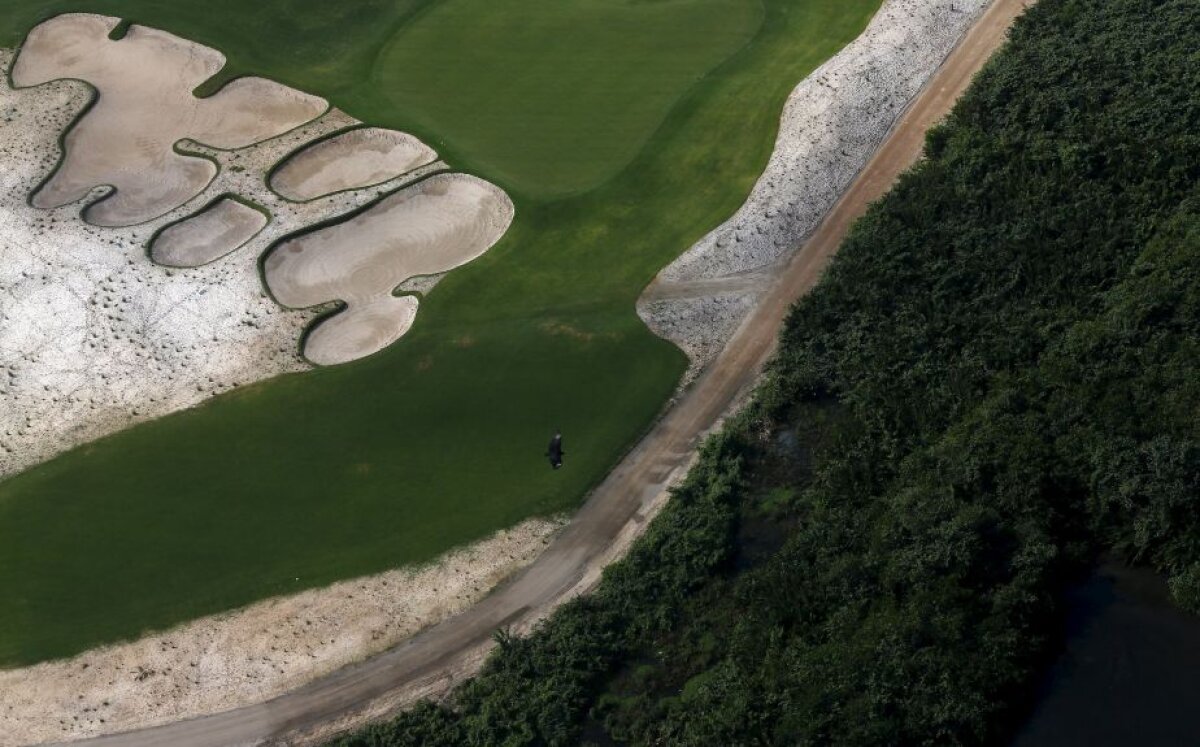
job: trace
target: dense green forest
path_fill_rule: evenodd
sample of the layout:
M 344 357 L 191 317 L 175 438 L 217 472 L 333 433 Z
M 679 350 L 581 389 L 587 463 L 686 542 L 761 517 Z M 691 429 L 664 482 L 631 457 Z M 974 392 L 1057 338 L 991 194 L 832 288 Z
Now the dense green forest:
M 1042 0 L 1015 26 L 1009 46 L 991 62 L 947 121 L 928 136 L 927 157 L 858 223 L 821 284 L 789 315 L 780 350 L 752 406 L 705 446 L 701 462 L 626 560 L 610 569 L 596 595 L 569 603 L 528 639 L 504 635 L 481 675 L 460 688 L 447 706 L 427 705 L 345 739 L 342 745 L 639 744 L 1003 744 L 1026 712 L 1032 686 L 1052 654 L 1062 589 L 1106 553 L 1167 573 L 1177 602 L 1200 612 L 1200 86 L 1200 5 L 1193 0 Z

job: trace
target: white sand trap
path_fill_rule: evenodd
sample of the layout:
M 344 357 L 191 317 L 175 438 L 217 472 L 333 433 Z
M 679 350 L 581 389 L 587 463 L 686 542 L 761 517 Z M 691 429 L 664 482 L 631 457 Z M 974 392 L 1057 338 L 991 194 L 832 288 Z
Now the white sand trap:
M 317 324 L 305 341 L 304 354 L 310 361 L 324 366 L 356 360 L 385 348 L 407 332 L 415 317 L 418 301 L 412 297 L 393 297 L 392 292 L 404 281 L 415 276 L 432 275 L 458 267 L 480 256 L 499 240 L 513 220 L 514 206 L 504 191 L 487 182 L 465 174 L 439 174 L 392 194 L 345 222 L 287 239 L 272 249 L 264 261 L 264 281 L 279 302 L 291 308 L 304 308 L 337 300 L 345 301 L 348 309 Z
M 271 177 L 270 186 L 284 198 L 295 201 L 307 201 L 337 192 L 362 188 L 379 184 L 433 162 L 437 157 L 436 152 L 416 138 L 406 133 L 382 128 L 359 128 L 342 133 L 304 148 L 288 158 Z
M 153 238 L 150 248 L 151 258 L 158 264 L 175 267 L 196 267 L 218 259 L 237 249 L 259 233 L 270 221 L 264 213 L 229 197 L 223 197 L 199 212 L 169 226 Z
M 221 53 L 159 30 L 133 25 L 120 41 L 108 37 L 119 22 L 118 18 L 88 14 L 63 14 L 32 29 L 13 66 L 11 79 L 18 89 L 69 77 L 83 80 L 98 90 L 95 102 L 64 137 L 65 152 L 59 168 L 32 196 L 34 207 L 56 208 L 84 198 L 94 187 L 108 185 L 116 192 L 86 207 L 83 219 L 97 226 L 132 226 L 162 215 L 200 194 L 217 174 L 217 166 L 209 160 L 175 153 L 174 145 L 184 137 L 220 149 L 238 149 L 281 134 L 319 116 L 327 107 L 325 100 L 258 77 L 233 80 L 212 97 L 197 99 L 191 91 L 222 69 L 225 59 Z

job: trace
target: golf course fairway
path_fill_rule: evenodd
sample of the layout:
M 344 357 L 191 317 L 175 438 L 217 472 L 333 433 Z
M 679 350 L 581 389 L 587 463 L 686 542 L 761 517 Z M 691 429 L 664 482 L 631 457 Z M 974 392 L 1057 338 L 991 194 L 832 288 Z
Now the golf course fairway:
M 455 168 L 501 185 L 516 204 L 516 220 L 500 243 L 473 263 L 453 272 L 425 297 L 413 329 L 391 348 L 354 363 L 280 377 L 218 396 L 201 406 L 100 439 L 0 483 L 0 666 L 22 665 L 64 656 L 272 596 L 430 559 L 531 516 L 570 512 L 658 415 L 687 365 L 682 352 L 649 332 L 635 313 L 635 300 L 657 271 L 739 207 L 770 155 L 783 102 L 795 84 L 864 29 L 880 0 L 376 0 L 347 4 L 284 0 L 72 0 L 9 0 L 0 11 L 0 46 L 16 47 L 29 27 L 59 12 L 109 13 L 215 47 L 230 58 L 218 81 L 240 74 L 261 75 L 325 98 L 367 124 L 413 132 Z M 552 472 L 541 452 L 556 427 L 565 434 L 566 467 Z

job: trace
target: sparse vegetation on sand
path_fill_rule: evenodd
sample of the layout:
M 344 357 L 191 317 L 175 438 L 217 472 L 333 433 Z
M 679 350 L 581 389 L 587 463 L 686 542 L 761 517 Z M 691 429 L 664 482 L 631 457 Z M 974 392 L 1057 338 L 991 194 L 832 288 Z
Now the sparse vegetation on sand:
M 631 68 L 609 64 L 631 52 L 620 33 L 605 33 L 586 59 L 527 35 L 480 34 L 470 50 L 446 49 L 518 74 L 526 67 L 565 76 L 595 75 L 606 96 L 567 99 L 554 85 L 520 92 L 527 116 L 521 137 L 495 142 L 469 131 L 488 122 L 456 122 L 475 110 L 429 113 L 416 102 L 388 99 L 388 82 L 403 76 L 456 101 L 495 100 L 496 81 L 457 63 L 449 77 L 446 57 L 412 57 L 402 50 L 406 33 L 443 45 L 453 25 L 422 31 L 424 21 L 442 23 L 432 4 L 399 2 L 317 3 L 296 0 L 159 2 L 148 0 L 13 0 L 0 9 L 0 44 L 13 45 L 39 20 L 63 10 L 116 14 L 221 49 L 231 60 L 225 75 L 252 72 L 322 96 L 361 120 L 418 134 L 453 165 L 500 184 L 514 196 L 517 219 L 504 240 L 479 261 L 447 277 L 422 303 L 423 312 L 408 336 L 383 353 L 350 365 L 281 378 L 217 397 L 207 405 L 93 443 L 0 483 L 0 665 L 54 658 L 261 598 L 423 560 L 527 517 L 571 509 L 645 428 L 672 391 L 686 363 L 678 350 L 650 334 L 634 313 L 634 300 L 656 271 L 738 207 L 769 155 L 781 106 L 794 84 L 864 28 L 878 0 L 683 0 L 604 3 L 606 14 L 676 14 L 677 23 L 659 23 L 657 44 L 637 48 L 644 64 Z M 594 131 L 614 107 L 648 107 L 607 146 Z M 541 454 L 548 435 L 561 426 L 571 445 L 567 468 L 548 471 Z M 539 29 L 559 34 L 572 8 L 582 24 L 599 5 L 573 0 L 554 4 L 563 15 Z M 547 133 L 574 127 L 579 157 L 555 159 Z M 590 191 L 560 200 L 538 195 L 542 182 L 554 193 L 587 187 Z M 640 136 L 644 144 L 627 154 L 622 143 Z M 718 44 L 699 29 L 720 29 Z

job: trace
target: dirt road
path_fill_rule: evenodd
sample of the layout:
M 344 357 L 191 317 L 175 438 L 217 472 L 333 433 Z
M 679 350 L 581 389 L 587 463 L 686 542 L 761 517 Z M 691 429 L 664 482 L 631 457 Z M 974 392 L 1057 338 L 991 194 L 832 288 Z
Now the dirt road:
M 471 609 L 420 634 L 398 648 L 336 672 L 268 702 L 192 720 L 86 741 L 90 745 L 114 747 L 204 747 L 272 742 L 291 743 L 384 697 L 393 705 L 443 690 L 451 676 L 469 673 L 490 645 L 492 633 L 501 626 L 525 627 L 574 594 L 588 590 L 599 577 L 599 570 L 632 540 L 662 501 L 669 482 L 689 466 L 698 443 L 752 385 L 774 349 L 778 329 L 792 302 L 813 287 L 853 221 L 920 156 L 925 130 L 945 115 L 976 73 L 1003 41 L 1009 24 L 1032 0 L 995 0 L 900 120 L 857 179 L 747 319 L 718 358 L 596 490 L 541 557 L 522 574 Z

